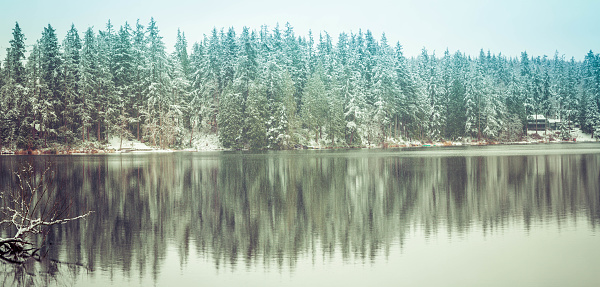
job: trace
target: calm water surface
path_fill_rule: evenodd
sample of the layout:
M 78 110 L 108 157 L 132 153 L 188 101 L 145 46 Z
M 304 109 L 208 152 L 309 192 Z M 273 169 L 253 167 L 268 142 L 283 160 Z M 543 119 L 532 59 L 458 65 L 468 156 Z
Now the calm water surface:
M 66 156 L 0 156 L 0 186 L 6 188 L 15 184 L 10 172 L 27 161 L 41 171 L 49 162 L 57 167 L 55 182 L 63 199 L 72 201 L 72 214 L 96 211 L 87 219 L 55 227 L 48 234 L 48 258 L 79 264 L 33 265 L 28 269 L 34 276 L 15 271 L 7 264 L 0 265 L 5 284 L 36 283 L 41 285 L 134 286 L 413 286 L 600 286 L 600 144 L 555 145 L 465 147 L 383 150 L 181 153 Z

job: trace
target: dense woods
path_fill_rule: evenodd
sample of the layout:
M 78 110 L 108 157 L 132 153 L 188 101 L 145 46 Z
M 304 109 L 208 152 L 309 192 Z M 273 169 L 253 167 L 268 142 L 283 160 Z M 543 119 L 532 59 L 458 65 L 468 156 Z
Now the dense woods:
M 431 141 L 470 139 L 497 141 L 516 141 L 524 135 L 528 118 L 538 115 L 561 120 L 561 131 L 579 125 L 584 132 L 600 137 L 600 55 L 589 52 L 582 61 L 567 59 L 557 52 L 554 56 L 535 56 L 522 52 L 520 57 L 514 58 L 481 50 L 479 57 L 472 57 L 458 51 L 437 55 L 424 49 L 417 58 L 404 57 L 401 43 L 388 43 L 385 34 L 378 38 L 369 31 L 338 35 L 336 39 L 327 33 L 296 35 L 291 25 L 270 27 L 264 26 L 257 30 L 214 29 L 202 39 L 190 46 L 183 32 L 178 30 L 174 52 L 168 53 L 156 22 L 152 18 L 149 23 L 124 24 L 117 28 L 109 21 L 102 30 L 87 29 L 82 33 L 73 25 L 61 42 L 51 24 L 43 28 L 41 35 L 31 49 L 25 47 L 25 37 L 17 22 L 12 32 L 13 38 L 0 68 L 0 147 L 26 149 L 44 148 L 51 145 L 78 146 L 105 141 L 111 137 L 135 139 L 159 147 L 193 148 L 195 136 L 216 134 L 224 148 L 282 149 L 303 145 L 352 147 L 410 140 Z

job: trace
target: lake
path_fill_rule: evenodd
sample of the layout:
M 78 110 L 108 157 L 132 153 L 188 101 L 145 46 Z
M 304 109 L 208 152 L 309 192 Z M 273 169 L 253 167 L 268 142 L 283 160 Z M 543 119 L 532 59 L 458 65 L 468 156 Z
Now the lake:
M 15 187 L 11 171 L 28 162 L 40 173 L 48 164 L 54 166 L 57 197 L 70 204 L 71 216 L 94 210 L 88 218 L 53 227 L 46 234 L 45 256 L 63 263 L 32 263 L 26 270 L 2 262 L 3 285 L 28 284 L 94 286 L 398 286 L 600 286 L 600 144 L 572 144 L 361 150 L 175 153 L 51 156 L 0 156 L 0 188 Z

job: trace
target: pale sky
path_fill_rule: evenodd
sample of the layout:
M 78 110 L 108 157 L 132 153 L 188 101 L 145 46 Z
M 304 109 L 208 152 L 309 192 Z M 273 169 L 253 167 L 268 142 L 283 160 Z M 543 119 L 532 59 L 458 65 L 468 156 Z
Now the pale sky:
M 454 1 L 430 0 L 401 1 L 383 0 L 355 1 L 299 0 L 295 1 L 269 0 L 255 0 L 249 1 L 227 0 L 198 1 L 188 0 L 146 0 L 140 1 L 112 0 L 94 1 L 72 0 L 0 0 L 0 8 L 3 12 L 0 18 L 0 59 L 4 59 L 15 22 L 19 23 L 27 39 L 28 46 L 40 38 L 44 27 L 50 24 L 56 29 L 60 43 L 73 22 L 81 34 L 92 25 L 95 31 L 104 29 L 108 19 L 117 28 L 127 21 L 133 26 L 138 18 L 145 26 L 154 16 L 169 52 L 173 50 L 177 28 L 185 32 L 189 44 L 202 40 L 204 34 L 210 34 L 213 27 L 234 27 L 238 36 L 244 26 L 257 30 L 264 24 L 272 28 L 278 23 L 283 28 L 287 21 L 291 24 L 296 34 L 306 36 L 311 29 L 317 40 L 319 32 L 324 31 L 335 37 L 341 32 L 357 33 L 359 29 L 370 30 L 379 39 L 384 31 L 390 45 L 398 41 L 403 45 L 405 54 L 410 57 L 418 55 L 423 47 L 439 56 L 448 48 L 452 54 L 458 50 L 474 56 L 479 54 L 480 49 L 513 57 L 519 56 L 523 50 L 534 56 L 553 55 L 558 50 L 559 54 L 581 60 L 589 50 L 600 53 L 600 1 L 571 0 L 567 1 L 550 0 L 538 1 L 516 0 L 490 1 L 480 0 Z

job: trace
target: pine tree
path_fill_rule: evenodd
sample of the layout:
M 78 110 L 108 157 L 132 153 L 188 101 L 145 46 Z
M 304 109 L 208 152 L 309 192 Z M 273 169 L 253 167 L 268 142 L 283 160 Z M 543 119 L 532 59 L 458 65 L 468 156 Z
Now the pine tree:
M 287 118 L 288 125 L 287 126 L 286 135 L 290 140 L 298 127 L 297 116 L 297 105 L 295 97 L 295 86 L 293 81 L 292 81 L 290 73 L 285 70 L 282 77 L 281 92 L 282 90 L 283 103 L 284 111 Z
M 210 39 L 206 41 L 208 43 L 206 52 L 207 56 L 206 81 L 204 89 L 204 101 L 207 107 L 204 118 L 206 118 L 209 123 L 211 131 L 214 132 L 218 132 L 218 122 L 217 118 L 219 111 L 220 99 L 224 89 L 224 83 L 222 75 L 223 58 L 222 55 L 223 50 L 221 41 L 220 40 L 216 28 L 211 31 L 212 33 Z
M 219 139 L 224 148 L 241 149 L 243 146 L 243 137 L 244 117 L 242 109 L 242 97 L 240 94 L 236 94 L 226 90 L 221 98 L 219 102 L 217 119 L 219 127 Z
M 16 146 L 22 148 L 26 147 L 31 148 L 30 130 L 33 126 L 33 114 L 31 110 L 29 98 L 29 92 L 26 86 L 26 76 L 23 62 L 25 58 L 25 46 L 24 42 L 25 38 L 17 22 L 13 30 L 13 39 L 9 41 L 11 46 L 7 50 L 3 73 L 0 71 L 0 105 L 3 105 L 0 109 L 0 146 L 16 144 Z
M 322 75 L 323 71 L 320 65 L 310 78 L 306 85 L 302 99 L 302 108 L 301 113 L 304 121 L 304 125 L 314 132 L 315 136 L 315 140 L 317 144 L 322 135 L 322 129 L 326 119 L 328 107 L 327 100 L 325 97 L 326 94 L 325 87 L 322 80 Z
M 182 134 L 184 129 L 191 127 L 190 119 L 193 112 L 190 105 L 192 101 L 191 82 L 191 73 L 189 56 L 187 50 L 187 41 L 184 34 L 179 29 L 175 47 L 175 51 L 169 59 L 169 66 L 171 82 L 172 92 L 174 94 L 172 104 L 182 113 L 181 120 L 177 119 L 178 128 Z
M 152 144 L 165 148 L 172 142 L 173 138 L 171 133 L 178 121 L 179 112 L 178 107 L 170 106 L 174 101 L 174 95 L 170 90 L 170 80 L 168 74 L 168 62 L 164 44 L 157 25 L 152 17 L 147 29 L 148 50 L 147 54 L 148 72 L 148 87 L 145 91 L 145 96 L 147 99 L 146 107 L 144 111 L 144 126 L 146 137 L 152 140 Z
M 382 36 L 381 45 L 379 51 L 375 58 L 375 65 L 373 68 L 373 87 L 372 92 L 376 100 L 375 105 L 376 112 L 373 117 L 374 124 L 373 128 L 376 135 L 377 141 L 382 142 L 391 135 L 391 129 L 394 117 L 398 112 L 396 108 L 400 105 L 400 99 L 395 96 L 399 93 L 395 82 L 396 76 L 394 69 L 396 65 L 392 48 L 388 46 L 385 34 Z
M 119 110 L 115 102 L 116 96 L 115 97 L 116 90 L 113 79 L 115 67 L 114 60 L 114 50 L 116 37 L 114 33 L 112 24 L 109 20 L 106 26 L 106 30 L 99 31 L 97 38 L 97 59 L 96 82 L 97 88 L 96 96 L 92 98 L 92 103 L 96 120 L 96 137 L 98 141 L 104 141 L 109 139 L 111 124 L 117 122 L 116 116 Z
M 447 90 L 448 95 L 447 110 L 448 110 L 447 117 L 446 134 L 449 139 L 457 139 L 465 135 L 465 101 L 466 91 L 467 73 L 469 65 L 465 56 L 461 53 L 457 51 L 452 57 L 451 62 L 447 64 L 451 66 L 450 85 L 448 92 Z
M 583 74 L 582 72 L 583 80 L 579 114 L 579 123 L 580 121 L 582 131 L 594 135 L 595 129 L 597 125 L 598 115 L 600 113 L 598 110 L 598 104 L 600 100 L 600 63 L 599 56 L 590 51 L 584 58 L 583 69 Z
M 250 85 L 245 112 L 245 117 L 244 128 L 245 132 L 244 137 L 248 146 L 252 149 L 262 149 L 266 147 L 268 141 L 274 144 L 277 144 L 276 137 L 269 139 L 267 137 L 267 130 L 269 125 L 273 125 L 271 119 L 266 118 L 277 116 L 276 114 L 267 115 L 267 101 L 265 88 L 253 81 Z M 268 136 L 273 136 L 272 134 Z
M 140 132 L 140 127 L 142 123 L 142 115 L 141 111 L 146 107 L 146 96 L 145 91 L 148 84 L 149 78 L 148 74 L 149 68 L 147 64 L 147 42 L 146 32 L 143 25 L 141 25 L 139 20 L 137 20 L 135 28 L 132 38 L 132 55 L 133 75 L 131 75 L 132 80 L 131 89 L 134 96 L 133 102 L 131 107 L 131 120 L 134 125 L 135 133 L 137 140 L 142 140 Z
M 94 110 L 93 105 L 97 97 L 98 83 L 98 49 L 95 35 L 92 28 L 88 28 L 84 34 L 84 38 L 81 53 L 81 74 L 79 86 L 81 93 L 81 102 L 77 110 L 77 113 L 82 122 L 82 140 L 90 140 L 90 130 L 97 116 Z
M 24 42 L 26 39 L 20 28 L 18 22 L 16 22 L 12 33 L 14 38 L 8 42 L 10 42 L 10 46 L 7 50 L 7 58 L 5 62 L 5 77 L 7 81 L 13 81 L 17 84 L 24 86 L 25 78 L 25 71 L 23 63 L 25 59 L 25 53 L 26 51 Z
M 258 61 L 256 50 L 256 45 L 253 38 L 252 40 L 248 27 L 244 27 L 240 39 L 238 55 L 239 59 L 237 66 L 235 68 L 235 82 L 236 90 L 242 94 L 244 101 L 248 98 L 251 83 L 257 79 L 259 70 Z
M 225 35 L 222 31 L 221 34 L 221 41 L 223 44 L 223 54 L 222 52 L 223 62 L 222 77 L 225 86 L 232 85 L 235 77 L 235 70 L 238 50 L 236 40 L 236 36 L 235 31 L 232 26 Z
M 207 114 L 208 108 L 206 95 L 207 81 L 207 57 L 204 51 L 204 46 L 200 43 L 195 42 L 193 46 L 190 58 L 191 80 L 191 99 L 189 104 L 190 112 L 190 124 L 191 134 L 190 139 L 192 139 L 196 130 L 203 127 L 207 130 L 210 128 L 208 126 L 211 115 Z
M 64 79 L 62 89 L 63 94 L 64 108 L 61 112 L 63 120 L 60 133 L 64 141 L 67 145 L 73 142 L 76 138 L 76 134 L 80 128 L 81 119 L 78 116 L 77 109 L 82 102 L 79 84 L 80 78 L 80 51 L 82 47 L 81 41 L 77 29 L 72 25 L 63 42 L 63 55 L 62 70 L 64 74 Z
M 184 32 L 181 32 L 178 28 L 177 33 L 177 37 L 175 47 L 175 56 L 179 63 L 181 71 L 185 77 L 188 81 L 191 73 L 189 55 L 187 49 L 188 44 Z
M 40 100 L 45 101 L 41 116 L 43 125 L 44 134 L 44 138 L 58 135 L 58 127 L 64 123 L 64 121 L 58 122 L 65 119 L 60 116 L 60 111 L 64 111 L 64 104 L 61 88 L 63 76 L 60 68 L 62 63 L 57 37 L 54 28 L 50 25 L 44 28 L 40 42 L 41 83 L 46 87 L 40 96 Z
M 136 121 L 130 115 L 135 112 L 132 109 L 134 106 L 136 99 L 132 84 L 135 74 L 135 66 L 134 53 L 131 38 L 131 29 L 127 21 L 125 25 L 120 27 L 115 39 L 113 59 L 114 71 L 112 77 L 115 89 L 115 98 L 112 102 L 114 103 L 115 107 L 112 111 L 111 119 L 114 121 L 112 125 L 113 128 L 112 133 L 118 135 L 121 143 L 124 137 L 133 136 L 129 129 L 131 123 Z

